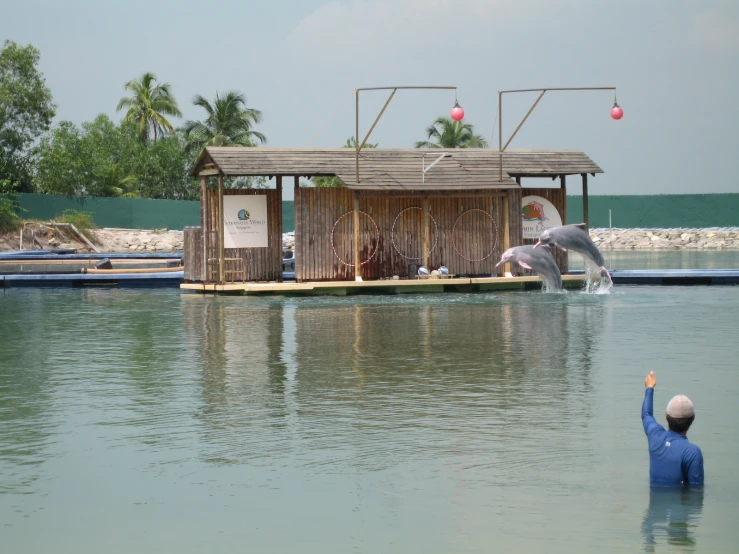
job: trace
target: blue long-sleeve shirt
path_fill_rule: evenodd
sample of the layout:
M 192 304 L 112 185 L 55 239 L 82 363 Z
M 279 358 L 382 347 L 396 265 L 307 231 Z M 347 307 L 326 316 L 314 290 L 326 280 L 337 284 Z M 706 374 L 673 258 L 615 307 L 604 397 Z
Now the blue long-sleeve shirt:
M 648 439 L 650 459 L 650 483 L 656 485 L 684 485 L 702 487 L 704 483 L 703 457 L 700 448 L 696 445 L 690 443 L 684 435 L 664 429 L 655 419 L 653 415 L 653 402 L 654 388 L 647 388 L 642 408 L 642 418 L 644 429 Z

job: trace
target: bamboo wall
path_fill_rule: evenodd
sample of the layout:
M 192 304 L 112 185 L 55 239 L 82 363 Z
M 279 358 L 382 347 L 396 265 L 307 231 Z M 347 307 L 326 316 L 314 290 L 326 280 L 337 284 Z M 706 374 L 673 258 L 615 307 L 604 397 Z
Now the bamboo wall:
M 184 278 L 186 282 L 201 282 L 205 280 L 204 260 L 203 251 L 202 228 L 194 226 L 186 226 L 183 230 L 184 235 L 183 238 L 185 255 L 184 258 Z
M 489 275 L 496 272 L 494 267 L 501 256 L 503 193 L 492 192 L 488 195 L 461 197 L 433 197 L 428 199 L 428 209 L 434 220 L 429 219 L 429 246 L 436 245 L 429 257 L 429 270 L 445 264 L 453 275 Z M 298 188 L 295 192 L 296 230 L 296 278 L 300 281 L 327 280 L 350 280 L 354 278 L 354 264 L 353 221 L 353 192 L 345 188 Z M 400 192 L 387 192 L 380 198 L 360 198 L 361 261 L 370 260 L 361 267 L 361 277 L 371 279 L 415 275 L 413 266 L 422 265 L 423 243 L 422 197 Z M 517 210 L 510 205 L 511 214 L 516 213 L 520 229 L 520 197 Z
M 268 225 L 268 248 L 225 248 L 225 258 L 242 258 L 245 271 L 245 281 L 282 281 L 282 210 L 281 201 L 282 191 L 275 189 L 224 189 L 224 196 L 231 195 L 267 195 Z M 207 189 L 208 201 L 202 215 L 202 226 L 205 236 L 203 241 L 206 253 L 203 257 L 218 258 L 218 239 L 219 217 L 218 210 L 219 206 L 217 189 Z M 211 280 L 217 280 L 217 275 L 211 274 Z M 208 269 L 218 267 L 211 264 Z

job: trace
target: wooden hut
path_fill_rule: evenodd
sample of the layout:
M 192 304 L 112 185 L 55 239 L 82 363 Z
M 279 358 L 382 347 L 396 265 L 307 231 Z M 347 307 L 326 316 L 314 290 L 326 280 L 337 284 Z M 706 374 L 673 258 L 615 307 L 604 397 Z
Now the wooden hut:
M 413 277 L 417 266 L 423 265 L 431 269 L 445 265 L 453 275 L 495 275 L 510 268 L 494 268 L 502 252 L 511 246 L 530 243 L 523 235 L 522 198 L 530 196 L 546 199 L 549 211 L 553 207 L 563 224 L 566 220 L 566 178 L 570 175 L 582 175 L 583 195 L 587 196 L 587 175 L 603 172 L 584 152 L 568 150 L 509 150 L 502 153 L 492 149 L 362 149 L 306 149 L 247 147 L 206 147 L 191 173 L 201 178 L 201 227 L 187 229 L 185 244 L 185 280 L 192 282 L 219 283 L 250 281 L 282 281 L 282 189 L 285 177 L 292 177 L 295 197 L 295 234 L 296 278 L 298 282 Z M 275 178 L 275 189 L 235 189 L 224 187 L 224 179 L 254 176 Z M 300 177 L 337 176 L 345 186 L 330 188 L 299 187 Z M 522 179 L 547 179 L 548 187 L 522 187 Z M 534 219 L 547 220 L 540 202 L 532 202 Z M 562 273 L 567 272 L 567 257 L 558 253 L 556 257 Z M 259 205 L 264 214 L 255 220 L 248 207 Z M 249 239 L 243 244 L 230 235 L 241 232 Z M 558 178 L 559 188 L 550 186 Z

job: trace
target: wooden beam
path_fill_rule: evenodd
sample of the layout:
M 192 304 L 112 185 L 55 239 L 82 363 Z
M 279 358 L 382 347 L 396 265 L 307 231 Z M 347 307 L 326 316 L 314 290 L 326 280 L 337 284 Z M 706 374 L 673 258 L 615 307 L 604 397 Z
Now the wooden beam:
M 219 169 L 204 169 L 197 174 L 202 177 L 207 176 L 215 176 L 220 174 L 221 173 Z
M 219 272 L 219 284 L 225 284 L 224 262 L 225 256 L 224 231 L 224 222 L 223 199 L 223 175 L 218 175 L 218 194 L 219 206 L 218 211 L 219 227 L 218 231 L 219 241 L 219 262 L 218 266 Z
M 361 268 L 360 257 L 361 253 L 360 238 L 360 198 L 358 192 L 354 192 L 353 197 L 353 216 L 354 238 L 354 250 L 355 254 L 354 258 L 355 266 L 355 280 L 361 279 Z
M 583 172 L 582 177 L 582 187 L 583 217 L 586 228 L 589 232 L 589 216 L 588 193 L 588 174 Z
M 208 178 L 205 176 L 201 176 L 201 189 L 200 193 L 201 209 L 201 230 L 202 252 L 203 259 L 202 262 L 202 267 L 205 268 L 205 281 L 207 282 L 209 279 L 207 261 L 208 255 L 207 251 L 208 229 L 207 213 L 208 205 Z
M 563 226 L 567 224 L 567 203 L 566 196 L 567 198 L 566 183 L 566 175 L 560 175 L 560 187 L 563 191 L 564 196 L 563 205 L 563 214 L 561 214 Z
M 507 194 L 502 200 L 502 215 L 501 219 L 503 235 L 502 240 L 501 254 L 510 248 L 510 226 L 511 222 L 510 213 L 510 203 L 509 198 L 510 194 Z M 503 267 L 504 272 L 511 272 L 511 265 L 507 262 Z
M 422 257 L 424 266 L 429 267 L 429 252 L 430 248 L 429 225 L 429 216 L 428 218 L 429 204 L 428 197 L 424 195 L 422 203 L 422 229 L 423 237 L 422 246 L 423 250 Z
M 485 190 L 465 192 L 457 192 L 453 190 L 425 193 L 418 191 L 417 193 L 407 192 L 404 194 L 397 194 L 393 191 L 381 192 L 383 191 L 357 191 L 361 199 L 375 199 L 379 198 L 396 199 L 419 198 L 464 198 L 487 197 L 507 197 L 508 193 L 504 190 L 502 191 L 493 189 L 489 191 Z

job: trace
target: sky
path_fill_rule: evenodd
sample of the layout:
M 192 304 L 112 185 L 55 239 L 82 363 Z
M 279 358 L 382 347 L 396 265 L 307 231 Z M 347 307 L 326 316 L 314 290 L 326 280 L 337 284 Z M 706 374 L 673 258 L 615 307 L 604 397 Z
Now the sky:
M 56 121 L 88 122 L 101 112 L 120 120 L 116 107 L 127 81 L 149 71 L 171 86 L 185 117 L 180 121 L 203 118 L 202 109 L 191 105 L 196 93 L 212 99 L 216 93 L 237 90 L 246 94 L 249 107 L 260 109 L 265 117 L 259 127 L 272 147 L 339 146 L 354 133 L 354 89 L 362 87 L 410 85 L 456 86 L 468 122 L 497 148 L 497 90 L 581 86 L 615 86 L 625 115 L 619 122 L 610 119 L 613 92 L 548 92 L 509 148 L 583 149 L 606 173 L 588 181 L 590 194 L 657 194 L 738 192 L 733 160 L 739 150 L 739 108 L 735 99 L 739 84 L 739 2 L 718 0 L 623 0 L 619 2 L 600 0 L 223 0 L 211 3 L 189 0 L 129 0 L 123 3 L 104 0 L 0 0 L 0 39 L 32 44 L 41 51 L 40 67 L 58 105 Z M 437 116 L 447 116 L 455 100 L 453 91 L 399 91 L 371 137 L 381 147 L 412 147 Z M 529 93 L 504 96 L 503 136 L 511 135 L 537 95 Z M 360 97 L 360 134 L 366 133 L 385 100 L 385 92 L 363 92 Z M 580 194 L 578 178 L 567 191 Z

